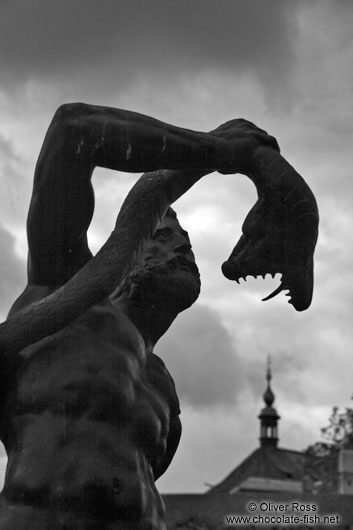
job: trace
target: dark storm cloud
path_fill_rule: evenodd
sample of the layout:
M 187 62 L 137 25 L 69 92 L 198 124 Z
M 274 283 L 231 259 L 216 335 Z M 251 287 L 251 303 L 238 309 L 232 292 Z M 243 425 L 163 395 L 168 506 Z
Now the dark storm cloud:
M 156 351 L 165 361 L 176 383 L 178 393 L 181 401 L 197 408 L 206 408 L 216 406 L 229 405 L 233 406 L 239 393 L 243 387 L 243 370 L 240 362 L 237 358 L 230 334 L 221 322 L 217 312 L 204 306 L 197 305 L 179 317 L 157 347 Z
M 286 69 L 291 59 L 291 38 L 295 29 L 290 15 L 297 7 L 295 3 L 284 0 L 217 0 L 182 0 L 176 1 L 156 0 L 107 0 L 103 2 L 96 0 L 77 0 L 67 3 L 57 1 L 39 0 L 32 2 L 14 1 L 2 3 L 0 9 L 0 65 L 3 83 L 21 82 L 31 78 L 54 78 L 60 80 L 77 74 L 85 70 L 96 70 L 98 79 L 103 72 L 110 78 L 127 81 L 133 76 L 152 71 L 156 76 L 160 72 L 178 73 L 181 67 L 185 73 L 199 69 L 211 69 L 239 72 L 250 70 L 270 80 L 279 69 Z

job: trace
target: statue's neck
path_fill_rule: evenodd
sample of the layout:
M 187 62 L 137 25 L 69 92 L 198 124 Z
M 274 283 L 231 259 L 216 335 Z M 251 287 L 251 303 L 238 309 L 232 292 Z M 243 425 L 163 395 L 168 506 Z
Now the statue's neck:
M 111 300 L 113 304 L 120 308 L 134 324 L 141 334 L 145 342 L 147 351 L 152 351 L 157 342 L 170 326 L 176 317 L 177 315 L 170 313 L 166 307 L 161 308 L 153 304 L 143 304 L 131 301 L 125 294 L 116 299 Z

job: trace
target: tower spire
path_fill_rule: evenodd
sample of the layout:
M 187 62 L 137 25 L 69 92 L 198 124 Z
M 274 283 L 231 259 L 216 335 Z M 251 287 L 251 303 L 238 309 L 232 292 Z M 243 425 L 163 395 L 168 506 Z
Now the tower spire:
M 269 383 L 272 378 L 271 367 L 271 357 L 269 354 L 267 357 L 267 367 L 266 378 L 268 382 Z
M 261 447 L 277 447 L 278 439 L 278 428 L 277 424 L 280 417 L 278 415 L 276 409 L 272 406 L 275 400 L 275 396 L 271 388 L 272 373 L 271 368 L 271 359 L 268 355 L 266 374 L 267 386 L 263 396 L 265 406 L 261 411 L 260 415 L 258 416 L 260 420 L 260 439 Z

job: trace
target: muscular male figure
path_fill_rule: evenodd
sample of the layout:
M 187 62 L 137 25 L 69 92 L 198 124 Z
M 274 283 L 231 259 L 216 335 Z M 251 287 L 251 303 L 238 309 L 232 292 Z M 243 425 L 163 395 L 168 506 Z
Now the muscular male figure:
M 153 347 L 178 314 L 195 302 L 199 292 L 199 276 L 187 233 L 182 230 L 172 210 L 166 207 L 205 173 L 218 169 L 225 172 L 241 172 L 253 146 L 260 142 L 229 126 L 217 134 L 198 133 L 173 127 L 143 116 L 114 109 L 76 104 L 63 106 L 56 114 L 46 136 L 35 171 L 33 194 L 28 217 L 28 285 L 11 309 L 8 322 L 39 307 L 45 313 L 46 297 L 58 292 L 92 257 L 88 247 L 86 234 L 93 212 L 94 200 L 90 179 L 95 165 L 132 172 L 168 169 L 161 177 L 179 177 L 177 185 L 170 183 L 156 199 L 160 222 L 155 221 L 143 248 L 130 271 L 106 296 L 87 310 L 84 296 L 76 318 L 62 327 L 60 307 L 47 336 L 35 335 L 35 321 L 27 336 L 32 337 L 21 350 L 1 359 L 2 374 L 0 434 L 8 455 L 8 464 L 0 509 L 0 530 L 161 530 L 165 528 L 163 504 L 154 482 L 167 468 L 177 447 L 180 435 L 179 406 L 173 381 L 164 364 L 153 352 Z M 263 142 L 269 142 L 264 133 Z

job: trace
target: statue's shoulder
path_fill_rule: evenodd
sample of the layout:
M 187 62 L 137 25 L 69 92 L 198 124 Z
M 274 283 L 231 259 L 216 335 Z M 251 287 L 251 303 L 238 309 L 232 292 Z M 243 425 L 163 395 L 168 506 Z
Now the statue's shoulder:
M 141 354 L 144 359 L 145 355 L 145 343 L 139 331 L 123 310 L 113 304 L 108 300 L 92 307 L 77 319 L 77 324 L 83 326 L 91 334 L 105 342 L 111 342 L 127 351 Z

